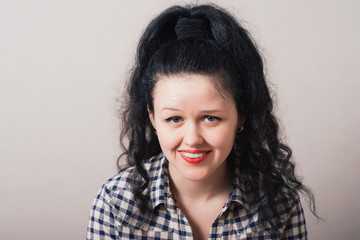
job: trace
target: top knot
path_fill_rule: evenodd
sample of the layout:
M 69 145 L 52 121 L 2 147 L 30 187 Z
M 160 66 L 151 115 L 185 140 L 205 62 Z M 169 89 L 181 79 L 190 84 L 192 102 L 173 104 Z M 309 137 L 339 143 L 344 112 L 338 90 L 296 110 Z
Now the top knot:
M 202 19 L 198 19 L 180 18 L 177 22 L 175 28 L 175 32 L 177 36 L 177 39 L 180 40 L 192 38 L 199 39 L 207 39 L 209 36 L 209 25 L 207 21 Z

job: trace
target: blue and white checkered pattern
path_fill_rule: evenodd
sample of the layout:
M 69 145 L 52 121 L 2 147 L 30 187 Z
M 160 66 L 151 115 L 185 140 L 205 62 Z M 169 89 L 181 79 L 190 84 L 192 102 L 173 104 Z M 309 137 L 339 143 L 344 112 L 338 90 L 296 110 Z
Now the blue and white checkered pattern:
M 95 200 L 91 211 L 87 234 L 87 240 L 97 239 L 101 240 L 118 239 L 180 239 L 184 240 L 193 239 L 191 228 L 188 221 L 176 204 L 169 187 L 169 181 L 167 169 L 168 163 L 164 156 L 161 154 L 143 163 L 150 177 L 149 186 L 145 192 L 151 201 L 153 210 L 151 214 L 140 212 L 135 203 L 129 182 L 132 181 L 133 167 L 108 180 L 101 188 Z M 276 229 L 269 226 L 260 225 L 258 219 L 259 213 L 254 206 L 251 195 L 244 185 L 240 183 L 239 168 L 235 169 L 232 191 L 224 208 L 212 225 L 208 239 L 307 239 L 307 234 L 303 210 L 298 196 L 284 190 L 282 194 L 276 199 L 280 218 L 274 218 Z

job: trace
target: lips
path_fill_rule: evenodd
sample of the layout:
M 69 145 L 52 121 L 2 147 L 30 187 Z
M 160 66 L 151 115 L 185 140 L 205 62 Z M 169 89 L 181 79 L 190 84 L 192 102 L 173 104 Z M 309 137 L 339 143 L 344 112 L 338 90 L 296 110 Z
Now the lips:
M 181 157 L 187 162 L 192 164 L 196 164 L 201 162 L 206 159 L 206 158 L 209 154 L 212 151 L 202 150 L 180 150 L 178 151 Z

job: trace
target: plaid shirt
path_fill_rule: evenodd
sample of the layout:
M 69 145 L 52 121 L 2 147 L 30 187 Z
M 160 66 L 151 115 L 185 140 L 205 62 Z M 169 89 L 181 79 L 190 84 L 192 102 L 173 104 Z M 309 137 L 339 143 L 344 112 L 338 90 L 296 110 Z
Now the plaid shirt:
M 101 188 L 94 202 L 91 212 L 87 232 L 87 239 L 107 240 L 112 239 L 193 239 L 191 227 L 188 221 L 176 204 L 169 187 L 169 181 L 167 169 L 168 163 L 164 156 L 161 154 L 143 163 L 150 177 L 149 185 L 145 192 L 151 201 L 153 212 L 149 215 L 140 212 L 135 203 L 129 182 L 132 181 L 133 167 L 108 180 Z M 274 219 L 277 229 L 258 224 L 259 211 L 252 207 L 251 194 L 244 185 L 240 183 L 239 171 L 237 167 L 235 171 L 232 190 L 226 205 L 213 223 L 209 235 L 209 239 L 307 239 L 307 235 L 303 210 L 298 196 L 285 191 L 277 198 L 279 217 Z

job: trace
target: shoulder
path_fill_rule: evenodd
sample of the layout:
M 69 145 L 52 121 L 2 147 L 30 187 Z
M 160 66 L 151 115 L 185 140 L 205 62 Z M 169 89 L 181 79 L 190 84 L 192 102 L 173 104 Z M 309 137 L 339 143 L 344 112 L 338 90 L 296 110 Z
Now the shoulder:
M 140 184 L 145 181 L 141 178 L 142 177 L 136 175 L 135 170 L 135 166 L 133 166 L 128 168 L 107 180 L 102 186 L 102 189 L 106 189 L 106 192 L 112 195 L 117 195 L 117 193 L 127 191 L 131 191 L 133 183 L 136 185 Z M 150 177 L 152 172 L 160 167 L 161 167 L 161 162 L 163 155 L 164 154 L 160 154 L 158 155 L 153 157 L 149 159 L 142 164 L 144 168 Z
M 134 195 L 133 190 L 133 185 L 141 185 L 144 181 L 142 178 L 136 175 L 135 167 L 129 167 L 129 168 L 107 180 L 102 186 L 95 201 L 97 201 L 106 206 L 109 212 L 114 216 L 115 220 L 119 225 L 124 226 L 137 226 L 142 223 L 140 210 L 137 206 Z M 152 157 L 152 158 L 144 162 L 143 165 L 149 176 L 151 182 L 151 176 L 153 171 L 158 168 L 162 159 L 162 154 Z M 144 189 L 144 195 L 149 194 L 149 189 Z
M 135 172 L 135 167 L 130 167 L 125 170 L 117 174 L 109 179 L 102 185 L 101 189 L 105 189 L 106 191 L 105 192 L 111 195 L 115 195 L 113 194 L 118 192 L 131 189 L 131 181 L 133 181 Z
M 284 196 L 283 200 L 279 200 L 280 202 L 278 206 L 278 210 L 281 217 L 282 229 L 282 239 L 307 239 L 307 233 L 305 217 L 300 198 L 299 194 L 297 192 L 286 190 L 281 194 Z
M 286 238 L 303 239 L 307 237 L 306 223 L 303 209 L 301 203 L 300 197 L 298 192 L 294 191 L 289 188 L 283 187 L 275 199 L 277 204 L 276 208 L 278 215 L 276 220 L 274 221 L 279 228 L 280 232 L 281 232 L 282 238 Z
M 291 214 L 291 213 L 295 206 L 296 207 L 301 206 L 299 193 L 293 190 L 288 187 L 282 187 L 276 196 L 275 201 L 277 204 L 277 209 L 280 215 L 282 213 Z
M 246 223 L 244 233 L 248 238 L 255 239 L 306 239 L 307 235 L 305 221 L 299 195 L 289 188 L 282 188 L 276 195 L 274 199 L 275 203 L 275 206 L 273 210 L 269 211 L 270 209 L 260 201 L 255 204 L 250 212 L 243 213 L 244 218 L 248 221 L 239 222 Z M 244 227 L 244 224 L 240 225 Z
M 119 235 L 128 233 L 130 228 L 143 229 L 144 222 L 144 218 L 137 207 L 132 189 L 133 182 L 136 181 L 141 184 L 141 179 L 136 177 L 134 166 L 129 168 L 107 180 L 100 189 L 94 201 L 90 214 L 89 225 L 88 223 L 87 239 L 104 239 L 104 236 L 111 236 L 112 239 Z M 152 158 L 142 164 L 148 173 L 151 173 L 152 169 L 157 166 L 162 159 L 160 155 Z
M 287 221 L 295 211 L 302 210 L 301 202 L 300 197 L 298 192 L 285 185 L 280 188 L 274 195 L 272 199 L 268 199 L 264 192 L 255 192 L 251 190 L 251 186 L 243 184 L 242 189 L 243 197 L 249 205 L 248 210 L 254 214 L 258 214 L 267 219 L 278 224 L 282 224 Z M 271 206 L 268 204 L 272 204 Z

